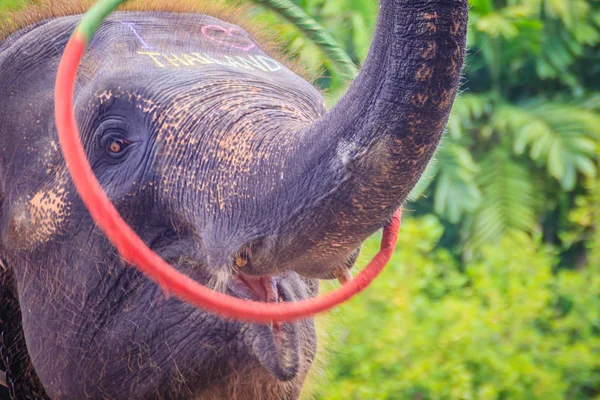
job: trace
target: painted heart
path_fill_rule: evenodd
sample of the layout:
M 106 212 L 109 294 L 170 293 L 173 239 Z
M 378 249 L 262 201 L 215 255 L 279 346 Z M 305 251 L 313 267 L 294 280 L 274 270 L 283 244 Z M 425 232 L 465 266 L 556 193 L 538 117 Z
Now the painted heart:
M 250 50 L 257 46 L 256 44 L 247 38 L 240 29 L 235 27 L 227 28 L 217 25 L 206 25 L 201 30 L 203 36 L 211 40 L 226 46 L 248 52 Z

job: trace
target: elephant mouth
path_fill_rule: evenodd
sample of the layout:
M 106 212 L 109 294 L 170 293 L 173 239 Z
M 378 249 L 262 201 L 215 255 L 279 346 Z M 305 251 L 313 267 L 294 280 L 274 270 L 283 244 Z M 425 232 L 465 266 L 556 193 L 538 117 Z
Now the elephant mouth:
M 300 359 L 298 332 L 299 328 L 298 323 L 283 323 L 278 322 L 267 324 L 248 324 L 244 334 L 244 341 L 264 368 L 281 381 L 288 381 L 295 378 L 299 371 Z M 287 301 L 295 301 L 287 282 L 283 279 L 270 276 L 255 277 L 241 273 L 237 273 L 228 281 L 228 290 L 237 297 L 248 300 L 272 303 Z
M 232 276 L 229 287 L 238 297 L 250 299 L 256 301 L 271 303 L 279 302 L 283 300 L 278 287 L 278 282 L 271 276 L 254 277 L 240 272 Z

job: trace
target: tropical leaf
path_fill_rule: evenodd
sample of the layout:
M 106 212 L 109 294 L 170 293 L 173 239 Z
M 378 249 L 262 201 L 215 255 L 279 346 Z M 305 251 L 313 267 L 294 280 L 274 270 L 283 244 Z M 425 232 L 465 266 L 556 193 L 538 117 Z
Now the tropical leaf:
M 437 154 L 438 162 L 440 166 L 435 188 L 434 203 L 434 209 L 437 214 L 446 218 L 452 223 L 458 223 L 463 215 L 473 212 L 479 206 L 482 196 L 476 184 L 476 176 L 479 169 L 472 157 L 470 152 L 465 148 L 448 139 L 441 147 Z
M 511 39 L 519 35 L 521 30 L 528 25 L 540 26 L 540 22 L 528 17 L 533 14 L 530 8 L 520 5 L 516 5 L 503 8 L 497 11 L 492 11 L 480 16 L 474 26 L 480 31 L 485 33 L 491 37 L 501 37 L 507 39 Z
M 463 234 L 467 249 L 475 250 L 487 243 L 499 243 L 502 238 L 512 232 L 523 232 L 532 233 L 538 229 L 537 209 L 540 205 L 536 195 L 537 191 L 532 175 L 523 163 L 511 157 L 509 150 L 504 148 L 496 148 L 480 164 L 480 173 L 477 181 L 483 195 L 480 206 L 464 227 Z
M 456 140 L 460 139 L 463 135 L 464 128 L 469 128 L 481 121 L 485 114 L 490 113 L 492 109 L 492 102 L 489 96 L 484 95 L 464 94 L 457 98 L 453 107 L 451 116 L 450 116 L 448 124 L 448 130 L 452 138 Z
M 438 173 L 439 169 L 439 165 L 434 157 L 430 162 L 423 173 L 421 177 L 408 196 L 408 200 L 412 202 L 418 201 L 421 196 L 430 188 L 436 177 Z
M 529 149 L 528 153 L 531 159 L 545 166 L 549 174 L 560 182 L 563 189 L 567 191 L 573 190 L 577 182 L 577 172 L 589 177 L 595 177 L 597 173 L 597 168 L 596 164 L 600 147 L 600 116 L 593 112 L 576 106 L 546 102 L 535 102 L 517 106 L 508 104 L 504 104 L 498 108 L 494 116 L 493 125 L 501 131 L 514 137 L 514 152 L 519 155 Z
M 421 178 L 410 194 L 409 199 L 415 202 L 434 182 L 434 211 L 454 224 L 459 223 L 464 215 L 471 213 L 478 207 L 482 196 L 476 184 L 476 177 L 479 169 L 468 149 L 455 142 L 451 138 L 447 138 L 440 146 L 433 161 L 429 165 Z
M 498 12 L 494 12 L 481 17 L 477 22 L 476 26 L 479 31 L 483 32 L 492 37 L 496 37 L 513 38 L 518 35 L 519 31 L 514 20 Z

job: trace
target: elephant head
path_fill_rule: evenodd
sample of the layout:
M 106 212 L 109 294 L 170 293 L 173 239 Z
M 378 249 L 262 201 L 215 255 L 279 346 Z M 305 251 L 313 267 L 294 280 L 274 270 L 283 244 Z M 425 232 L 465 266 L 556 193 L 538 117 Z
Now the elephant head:
M 458 89 L 465 50 L 467 0 L 382 0 L 373 44 L 363 69 L 344 97 L 328 112 L 318 91 L 268 54 L 244 29 L 207 15 L 147 10 L 114 13 L 103 23 L 85 53 L 75 89 L 75 111 L 83 142 L 94 173 L 123 217 L 150 247 L 178 269 L 211 288 L 240 298 L 269 302 L 297 301 L 317 295 L 319 279 L 332 278 L 335 270 L 352 267 L 360 244 L 388 221 L 416 183 L 437 147 Z M 0 43 L 0 249 L 3 260 L 0 314 L 2 361 L 18 397 L 142 399 L 156 398 L 191 399 L 296 399 L 317 352 L 313 320 L 271 325 L 247 324 L 224 319 L 163 295 L 161 289 L 125 263 L 96 226 L 75 191 L 59 150 L 53 113 L 54 77 L 64 46 L 81 16 L 66 12 L 63 4 L 62 15 L 27 25 Z

